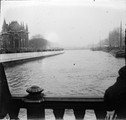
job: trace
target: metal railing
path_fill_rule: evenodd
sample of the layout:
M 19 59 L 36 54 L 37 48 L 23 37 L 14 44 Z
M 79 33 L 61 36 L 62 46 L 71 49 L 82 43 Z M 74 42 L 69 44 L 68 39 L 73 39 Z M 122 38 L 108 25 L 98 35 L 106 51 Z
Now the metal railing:
M 45 118 L 45 109 L 52 109 L 56 120 L 58 119 L 62 120 L 64 116 L 65 109 L 72 109 L 76 120 L 81 120 L 84 118 L 85 114 L 85 110 L 89 109 L 93 109 L 95 113 L 97 119 L 104 119 L 106 115 L 106 112 L 103 98 L 93 98 L 75 97 L 63 97 L 43 96 L 43 94 L 41 93 L 37 94 L 39 93 L 34 94 L 33 92 L 33 94 L 29 94 L 25 96 L 13 96 L 11 100 L 10 109 L 9 114 L 11 119 L 17 119 L 20 108 L 26 108 L 27 112 L 27 118 L 30 119 L 40 119 L 44 120 Z
M 55 117 L 55 119 L 59 119 L 62 120 L 64 115 L 65 109 L 72 109 L 74 113 L 75 117 L 76 120 L 81 120 L 83 119 L 85 114 L 85 110 L 89 109 L 93 109 L 95 113 L 97 119 L 104 119 L 106 115 L 105 105 L 104 102 L 103 98 L 94 98 L 76 97 L 71 97 L 51 96 L 47 96 L 42 93 L 43 90 L 37 86 L 33 86 L 28 89 L 27 90 L 28 94 L 26 95 L 11 95 L 8 85 L 4 69 L 3 65 L 0 62 L 0 119 L 5 117 L 8 113 L 10 117 L 10 119 L 13 119 L 18 120 L 18 115 L 21 108 L 25 108 L 27 111 L 27 119 L 40 119 L 44 120 L 45 118 L 45 110 L 48 109 L 52 109 Z

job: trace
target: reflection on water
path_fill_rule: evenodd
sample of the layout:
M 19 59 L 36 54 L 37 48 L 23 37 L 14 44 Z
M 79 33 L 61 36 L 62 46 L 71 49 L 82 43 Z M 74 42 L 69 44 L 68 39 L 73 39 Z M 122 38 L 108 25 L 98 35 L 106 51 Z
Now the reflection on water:
M 43 88 L 46 95 L 61 95 L 88 96 L 103 96 L 105 89 L 109 86 L 115 82 L 117 75 L 118 77 L 118 72 L 119 68 L 123 66 L 125 61 L 123 60 L 125 59 L 118 59 L 107 53 L 100 51 L 80 50 L 68 50 L 64 52 L 66 53 L 57 56 L 41 59 L 34 61 L 29 62 L 16 65 L 12 67 L 7 68 L 6 70 L 7 78 L 9 82 L 9 86 L 11 91 L 11 93 L 21 93 L 25 94 L 27 88 L 33 85 L 37 85 Z

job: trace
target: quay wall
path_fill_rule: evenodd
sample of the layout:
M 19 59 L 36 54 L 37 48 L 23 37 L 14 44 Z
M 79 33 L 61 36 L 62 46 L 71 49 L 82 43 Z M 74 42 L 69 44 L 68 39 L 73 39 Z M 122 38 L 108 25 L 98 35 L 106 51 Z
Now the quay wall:
M 20 53 L 6 54 L 0 54 L 0 62 L 3 63 L 8 63 L 12 62 L 21 61 L 33 59 L 44 57 L 47 57 L 56 55 L 64 53 L 64 51 L 47 51 L 45 52 L 34 52 L 24 53 Z

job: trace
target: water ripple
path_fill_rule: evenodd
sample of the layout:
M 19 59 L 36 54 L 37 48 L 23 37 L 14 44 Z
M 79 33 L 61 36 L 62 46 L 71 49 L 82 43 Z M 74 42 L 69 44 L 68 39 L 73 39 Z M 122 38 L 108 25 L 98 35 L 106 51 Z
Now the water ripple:
M 68 50 L 64 54 L 52 57 L 41 59 L 35 61 L 31 61 L 26 63 L 20 64 L 10 67 L 6 69 L 7 78 L 8 80 L 11 93 L 19 93 L 26 94 L 26 89 L 31 86 L 33 85 L 37 85 L 43 88 L 44 89 L 44 93 L 48 95 L 59 95 L 88 96 L 103 96 L 105 90 L 116 81 L 116 79 L 118 76 L 118 72 L 119 68 L 123 66 L 125 63 L 125 61 L 121 59 L 117 59 L 107 53 L 103 52 L 95 52 L 87 50 Z

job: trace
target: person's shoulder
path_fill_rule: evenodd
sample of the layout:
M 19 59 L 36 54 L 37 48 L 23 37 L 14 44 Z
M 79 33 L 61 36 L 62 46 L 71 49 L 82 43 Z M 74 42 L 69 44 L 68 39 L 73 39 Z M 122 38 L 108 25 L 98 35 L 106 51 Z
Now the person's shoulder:
M 117 88 L 118 86 L 116 81 L 114 84 L 106 89 L 105 93 L 107 93 L 115 91 Z

